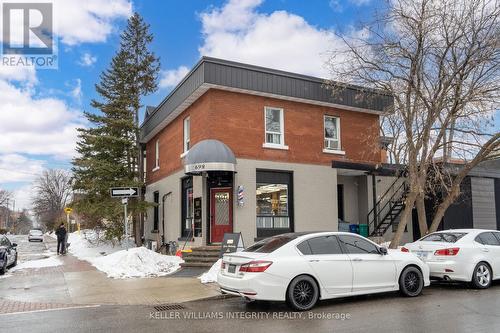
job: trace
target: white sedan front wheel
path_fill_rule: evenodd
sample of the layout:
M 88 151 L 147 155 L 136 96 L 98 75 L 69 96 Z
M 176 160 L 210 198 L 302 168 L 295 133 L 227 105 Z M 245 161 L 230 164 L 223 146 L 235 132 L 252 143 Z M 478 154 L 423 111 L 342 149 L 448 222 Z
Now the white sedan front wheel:
M 404 269 L 400 276 L 399 280 L 400 292 L 405 296 L 410 297 L 414 297 L 420 295 L 423 289 L 424 285 L 424 281 L 423 276 L 420 270 L 413 266 L 409 266 Z
M 491 275 L 492 277 L 490 266 L 484 262 L 480 262 L 475 267 L 472 279 L 472 283 L 475 288 L 480 289 L 485 289 L 490 287 L 491 283 Z

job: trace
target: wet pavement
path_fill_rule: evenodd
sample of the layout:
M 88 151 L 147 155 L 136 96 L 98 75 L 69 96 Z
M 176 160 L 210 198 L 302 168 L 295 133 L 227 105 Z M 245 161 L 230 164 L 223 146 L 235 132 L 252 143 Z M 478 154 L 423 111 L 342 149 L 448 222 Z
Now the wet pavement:
M 275 333 L 302 332 L 359 332 L 363 331 L 378 332 L 498 332 L 500 328 L 500 284 L 496 283 L 488 290 L 473 290 L 457 284 L 439 284 L 426 288 L 422 296 L 415 298 L 404 298 L 395 293 L 332 300 L 320 302 L 311 312 L 291 312 L 283 303 L 246 303 L 238 298 L 232 298 L 182 303 L 183 310 L 157 311 L 151 306 L 103 306 L 88 308 L 63 309 L 43 312 L 0 315 L 1 328 L 7 332 L 167 332 L 271 332 Z
M 186 277 L 125 280 L 113 280 L 107 278 L 90 265 L 71 256 L 62 257 L 65 264 L 47 271 L 24 275 L 16 275 L 0 280 L 0 331 L 11 332 L 173 332 L 287 332 L 356 332 L 360 331 L 383 332 L 500 332 L 500 281 L 495 282 L 489 290 L 469 289 L 466 284 L 439 283 L 425 289 L 423 294 L 416 298 L 405 298 L 396 293 L 391 293 L 325 301 L 320 302 L 311 312 L 291 312 L 283 303 L 245 302 L 239 298 L 215 299 L 183 302 L 190 299 L 175 296 L 187 292 L 196 293 L 192 284 L 183 284 Z M 20 252 L 24 258 L 34 257 L 32 251 L 48 252 L 35 242 L 20 246 Z M 207 288 L 198 283 L 196 288 Z M 215 287 L 212 291 L 216 295 Z
M 54 254 L 47 248 L 46 243 L 37 241 L 29 242 L 27 235 L 9 235 L 8 237 L 11 242 L 17 244 L 18 256 L 19 261 L 35 260 L 47 258 Z
M 164 277 L 136 279 L 111 279 L 87 262 L 68 254 L 64 256 L 57 256 L 64 264 L 59 266 L 19 270 L 8 272 L 6 277 L 0 279 L 0 299 L 23 303 L 54 303 L 78 305 L 123 304 L 144 304 L 144 305 L 191 301 L 209 297 L 220 296 L 216 285 L 204 285 L 192 274 L 182 274 L 175 278 Z M 20 262 L 27 260 L 33 260 L 55 255 L 56 243 L 54 239 L 46 237 L 43 243 L 36 242 L 28 243 L 27 236 L 10 236 L 13 242 L 17 242 Z

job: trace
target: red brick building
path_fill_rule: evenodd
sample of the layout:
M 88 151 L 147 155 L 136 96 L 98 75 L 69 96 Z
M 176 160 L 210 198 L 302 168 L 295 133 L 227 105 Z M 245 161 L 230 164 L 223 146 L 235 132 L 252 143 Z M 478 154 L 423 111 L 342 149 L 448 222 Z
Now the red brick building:
M 384 181 L 372 181 L 367 171 L 376 169 L 386 158 L 380 139 L 379 116 L 392 106 L 392 96 L 358 87 L 348 87 L 333 94 L 322 79 L 265 68 L 204 57 L 158 107 L 148 112 L 140 130 L 145 154 L 146 201 L 158 203 L 148 214 L 144 228 L 145 238 L 153 241 L 188 240 L 194 244 L 208 244 L 221 242 L 224 232 L 241 232 L 247 246 L 262 237 L 290 231 L 321 230 L 337 230 L 340 222 L 355 224 L 366 223 L 366 217 L 373 201 L 372 183 L 383 187 Z

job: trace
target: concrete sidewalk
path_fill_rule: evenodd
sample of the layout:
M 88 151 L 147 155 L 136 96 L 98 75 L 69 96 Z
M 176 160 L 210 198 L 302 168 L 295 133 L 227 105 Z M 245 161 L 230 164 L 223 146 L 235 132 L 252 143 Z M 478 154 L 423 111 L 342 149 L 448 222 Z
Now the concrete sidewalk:
M 213 284 L 204 285 L 195 277 L 165 277 L 134 279 L 111 279 L 88 263 L 69 254 L 57 257 L 63 261 L 63 266 L 49 267 L 38 269 L 29 269 L 13 272 L 12 276 L 0 280 L 0 295 L 5 299 L 23 302 L 49 302 L 69 304 L 109 304 L 132 305 L 140 304 L 149 305 L 169 303 L 178 303 L 220 296 L 217 286 Z M 47 237 L 45 243 L 48 249 L 55 252 L 56 248 L 56 242 L 53 238 Z

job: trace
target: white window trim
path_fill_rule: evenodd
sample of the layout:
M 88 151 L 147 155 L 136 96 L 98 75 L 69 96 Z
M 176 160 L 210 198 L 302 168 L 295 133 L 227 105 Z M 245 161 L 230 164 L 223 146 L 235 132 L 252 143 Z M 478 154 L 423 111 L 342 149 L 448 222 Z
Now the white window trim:
M 289 150 L 289 147 L 286 145 L 275 144 L 269 143 L 265 143 L 261 146 L 264 148 L 273 149 L 285 150 Z
M 152 170 L 152 171 L 156 171 L 156 170 L 160 169 L 159 160 L 159 140 L 156 140 L 155 145 L 155 166 Z
M 183 119 L 183 152 L 187 154 L 187 153 L 189 150 L 187 146 L 188 142 L 189 142 L 190 145 L 190 133 L 191 135 L 190 126 L 191 122 L 190 121 L 190 116 L 187 117 Z M 187 121 L 189 125 L 188 130 L 187 132 L 186 130 L 186 125 Z M 189 132 L 189 136 L 188 138 L 186 134 L 188 132 Z M 182 154 L 181 157 L 183 157 Z
M 345 155 L 345 151 L 341 150 L 342 145 L 341 138 L 340 117 L 325 114 L 323 118 L 323 152 L 332 154 Z M 325 122 L 327 117 L 329 118 L 333 118 L 337 119 L 336 123 L 338 140 L 339 145 L 338 143 L 339 148 L 337 149 L 330 149 L 325 147 L 325 141 L 329 138 L 326 138 L 325 133 Z
M 345 155 L 346 153 L 346 152 L 342 150 L 338 150 L 328 149 L 324 148 L 323 151 L 323 153 L 339 155 Z
M 264 148 L 277 149 L 288 150 L 289 148 L 285 143 L 285 139 L 284 116 L 284 109 L 282 108 L 269 106 L 265 106 L 264 109 L 264 141 L 263 146 Z M 267 110 L 269 109 L 280 110 L 280 133 L 271 131 L 267 131 L 266 124 L 267 126 L 266 122 Z M 281 136 L 281 142 L 280 144 L 270 143 L 267 142 L 267 135 L 268 133 L 273 134 L 280 134 Z

